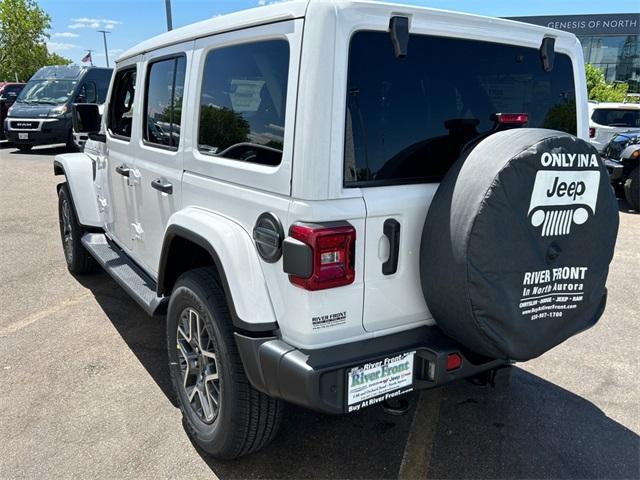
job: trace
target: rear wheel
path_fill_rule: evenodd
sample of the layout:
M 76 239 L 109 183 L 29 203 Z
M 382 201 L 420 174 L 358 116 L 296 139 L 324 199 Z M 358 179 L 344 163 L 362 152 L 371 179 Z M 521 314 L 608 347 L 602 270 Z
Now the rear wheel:
M 98 265 L 96 261 L 82 245 L 81 239 L 85 231 L 78 222 L 76 214 L 67 184 L 60 185 L 58 196 L 59 222 L 61 238 L 64 252 L 65 260 L 69 271 L 74 274 L 84 274 L 93 272 L 97 269 Z
M 624 183 L 624 187 L 625 199 L 636 212 L 640 212 L 640 166 L 636 166 Z
M 188 433 L 197 444 L 214 457 L 225 459 L 235 458 L 258 450 L 270 442 L 277 432 L 282 417 L 282 403 L 254 389 L 250 384 L 245 374 L 234 339 L 231 321 L 225 297 L 214 270 L 210 268 L 201 268 L 183 274 L 178 280 L 170 299 L 167 316 L 167 335 L 171 377 L 183 416 L 183 422 Z

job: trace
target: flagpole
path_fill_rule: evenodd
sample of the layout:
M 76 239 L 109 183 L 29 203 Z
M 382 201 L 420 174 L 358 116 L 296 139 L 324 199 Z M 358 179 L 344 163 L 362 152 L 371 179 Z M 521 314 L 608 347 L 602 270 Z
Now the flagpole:
M 171 0 L 165 0 L 166 17 L 167 25 L 167 30 L 170 31 L 172 30 L 172 17 Z
M 107 45 L 106 34 L 112 32 L 110 32 L 106 30 L 98 30 L 99 33 L 100 31 L 103 35 L 104 49 L 105 51 L 106 63 L 107 69 L 109 66 L 109 61 Z

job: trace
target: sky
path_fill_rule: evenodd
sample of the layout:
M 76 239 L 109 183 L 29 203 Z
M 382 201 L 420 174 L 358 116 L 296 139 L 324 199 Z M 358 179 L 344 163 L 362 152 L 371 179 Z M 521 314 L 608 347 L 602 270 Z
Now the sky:
M 39 5 L 52 17 L 48 48 L 78 64 L 89 48 L 93 50 L 92 57 L 95 66 L 105 66 L 106 61 L 102 35 L 96 30 L 106 30 L 110 64 L 125 50 L 144 40 L 166 31 L 165 0 L 39 0 Z M 634 13 L 639 11 L 639 0 L 440 0 L 401 0 L 396 2 L 492 16 L 515 16 L 608 13 Z M 216 16 L 265 4 L 274 0 L 172 0 L 173 27 L 175 28 Z

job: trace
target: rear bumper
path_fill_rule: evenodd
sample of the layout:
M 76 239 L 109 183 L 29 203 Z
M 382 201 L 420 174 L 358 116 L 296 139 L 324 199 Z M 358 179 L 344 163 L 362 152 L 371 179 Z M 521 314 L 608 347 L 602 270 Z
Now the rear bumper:
M 435 387 L 505 365 L 506 361 L 486 358 L 464 351 L 460 345 L 446 336 L 436 327 L 421 327 L 395 334 L 317 350 L 299 350 L 276 337 L 254 338 L 236 332 L 235 337 L 247 376 L 255 388 L 271 396 L 321 412 L 339 414 L 348 412 L 347 397 L 347 371 L 353 367 L 382 360 L 406 352 L 415 351 L 412 391 Z M 463 358 L 460 367 L 447 372 L 447 356 L 452 353 L 457 353 Z

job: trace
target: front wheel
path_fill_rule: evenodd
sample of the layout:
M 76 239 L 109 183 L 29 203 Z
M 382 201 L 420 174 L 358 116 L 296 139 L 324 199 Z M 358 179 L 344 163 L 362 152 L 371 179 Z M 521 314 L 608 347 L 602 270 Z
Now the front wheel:
M 248 381 L 234 340 L 231 320 L 223 290 L 220 288 L 215 271 L 211 268 L 201 268 L 185 273 L 179 278 L 171 295 L 167 315 L 167 335 L 171 377 L 187 432 L 200 447 L 216 458 L 231 459 L 256 451 L 271 441 L 277 432 L 282 416 L 282 403 L 254 389 Z
M 69 190 L 68 185 L 65 183 L 60 186 L 58 195 L 59 224 L 65 259 L 69 271 L 74 274 L 85 274 L 93 272 L 97 269 L 98 265 L 95 260 L 83 246 L 81 240 L 84 230 L 78 221 Z
M 632 171 L 629 176 L 626 180 L 624 184 L 625 199 L 636 213 L 640 211 L 640 166 L 636 166 Z

